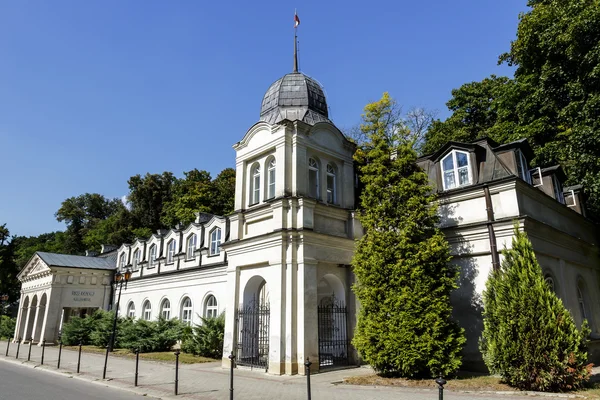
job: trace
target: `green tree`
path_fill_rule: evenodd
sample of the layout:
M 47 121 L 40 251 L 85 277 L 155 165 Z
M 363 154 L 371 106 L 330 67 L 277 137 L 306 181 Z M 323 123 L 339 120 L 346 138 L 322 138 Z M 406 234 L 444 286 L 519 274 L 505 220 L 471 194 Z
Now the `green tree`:
M 232 168 L 224 168 L 212 182 L 214 193 L 211 203 L 211 212 L 214 214 L 223 216 L 231 213 L 234 211 L 235 189 L 236 171 Z
M 458 268 L 451 264 L 448 245 L 443 234 L 437 227 L 437 210 L 427 176 L 417 165 L 412 141 L 402 136 L 401 132 L 388 125 L 394 102 L 385 92 L 381 100 L 366 106 L 361 129 L 368 138 L 370 144 L 356 154 L 364 187 L 361 197 L 360 221 L 365 229 L 365 235 L 359 240 L 352 264 L 358 281 L 353 289 L 362 304 L 353 343 L 367 362 L 379 372 L 410 377 L 427 375 L 448 374 L 458 369 L 461 363 L 460 352 L 465 341 L 464 333 L 451 318 L 450 292 L 457 287 Z
M 143 177 L 139 175 L 132 176 L 128 181 L 130 192 L 127 198 L 134 220 L 134 225 L 139 228 L 148 228 L 153 232 L 159 229 L 169 227 L 161 222 L 164 205 L 173 199 L 173 186 L 176 180 L 175 176 L 170 172 L 164 172 L 161 174 L 147 174 Z
M 500 374 L 507 383 L 524 390 L 561 391 L 579 388 L 589 377 L 592 365 L 586 365 L 587 355 L 587 337 L 590 332 L 586 321 L 579 331 L 571 315 L 545 281 L 531 244 L 525 233 L 520 231 L 516 224 L 511 249 L 503 251 L 504 257 L 500 270 L 492 272 L 486 284 L 486 289 L 483 294 L 484 314 L 484 329 L 481 342 L 481 348 L 485 362 L 492 373 Z
M 211 212 L 211 202 L 214 195 L 210 172 L 195 169 L 188 172 L 184 172 L 185 178 L 175 180 L 172 189 L 172 198 L 164 204 L 164 208 L 161 219 L 162 224 L 168 227 L 172 227 L 179 223 L 186 225 L 194 221 L 196 212 Z
M 9 230 L 4 223 L 0 227 L 0 294 L 9 294 L 9 303 L 14 303 L 19 297 L 20 284 L 17 278 L 20 269 L 18 267 L 14 260 L 15 243 L 11 239 Z M 5 310 L 0 310 L 1 315 Z
M 83 243 L 87 249 L 99 251 L 103 244 L 108 244 L 119 245 L 123 243 L 131 243 L 134 239 L 137 228 L 132 213 L 121 203 L 116 208 L 115 212 L 107 218 L 98 222 L 94 227 L 88 230 L 83 239 Z M 142 237 L 148 237 L 152 233 L 148 233 Z

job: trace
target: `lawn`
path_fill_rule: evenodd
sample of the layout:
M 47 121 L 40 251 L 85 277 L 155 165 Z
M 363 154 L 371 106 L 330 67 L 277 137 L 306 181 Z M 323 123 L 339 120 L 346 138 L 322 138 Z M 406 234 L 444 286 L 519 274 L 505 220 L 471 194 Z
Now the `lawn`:
M 175 356 L 173 351 L 167 352 L 140 353 L 140 359 L 167 362 L 175 362 Z M 202 363 L 218 361 L 214 359 L 205 357 L 197 356 L 182 352 L 179 357 L 180 363 L 187 364 Z M 126 357 L 129 358 L 135 358 L 135 353 L 134 353 L 127 349 L 114 349 L 110 356 Z M 89 345 L 82 346 L 82 352 L 101 354 L 105 354 L 107 349 Z M 78 346 L 64 346 L 64 348 L 69 350 L 78 351 Z

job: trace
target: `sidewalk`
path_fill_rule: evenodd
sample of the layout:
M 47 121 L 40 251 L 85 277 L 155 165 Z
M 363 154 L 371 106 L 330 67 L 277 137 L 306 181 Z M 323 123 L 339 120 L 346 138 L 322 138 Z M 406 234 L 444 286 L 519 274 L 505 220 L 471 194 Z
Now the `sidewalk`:
M 40 366 L 42 348 L 37 346 L 31 347 L 31 361 L 27 362 L 29 345 L 20 345 L 19 359 L 15 359 L 18 344 L 10 343 L 9 357 L 5 357 L 7 342 L 3 340 L 0 344 L 0 361 L 15 362 L 50 372 L 65 374 L 81 379 L 134 392 L 139 394 L 162 399 L 190 399 L 229 400 L 229 370 L 221 368 L 220 363 L 180 364 L 179 371 L 179 396 L 174 396 L 174 381 L 175 369 L 174 364 L 143 360 L 139 364 L 138 388 L 134 387 L 135 360 L 121 357 L 108 357 L 107 380 L 102 380 L 104 355 L 86 353 L 82 353 L 81 358 L 80 374 L 76 374 L 78 351 L 62 350 L 60 371 L 56 369 L 58 357 L 58 347 L 45 347 L 44 366 Z M 438 398 L 438 392 L 432 380 L 432 389 L 356 386 L 340 384 L 344 377 L 371 374 L 370 368 L 356 368 L 311 375 L 312 400 L 358 400 L 366 399 L 389 400 L 434 400 Z M 307 399 L 306 376 L 273 376 L 257 370 L 234 369 L 234 398 L 248 400 L 298 400 Z M 446 399 L 466 400 L 523 399 L 524 393 L 520 395 L 510 395 L 456 392 L 445 391 L 444 395 Z

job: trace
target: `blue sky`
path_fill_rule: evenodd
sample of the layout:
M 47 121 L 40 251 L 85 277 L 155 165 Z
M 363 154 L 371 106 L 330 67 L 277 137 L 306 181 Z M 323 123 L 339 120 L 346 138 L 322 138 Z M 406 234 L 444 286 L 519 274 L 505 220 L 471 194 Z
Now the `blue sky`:
M 440 118 L 449 116 L 445 104 L 453 87 L 491 75 L 513 75 L 510 67 L 497 65 L 497 55 L 507 51 L 516 31 L 519 12 L 526 10 L 526 0 L 473 0 L 410 2 L 388 1 L 367 2 L 307 0 L 295 3 L 287 0 L 243 2 L 109 0 L 97 1 L 17 1 L 0 4 L 0 160 L 2 167 L 0 190 L 0 224 L 6 223 L 12 234 L 35 235 L 65 228 L 53 216 L 65 198 L 93 191 L 111 198 L 128 194 L 127 180 L 131 175 L 172 171 L 178 176 L 194 168 L 209 170 L 214 177 L 225 167 L 234 167 L 235 155 L 232 147 L 258 119 L 263 94 L 271 83 L 293 69 L 293 14 L 296 7 L 299 15 L 300 69 L 324 85 L 333 122 L 342 129 L 358 123 L 364 104 L 378 99 L 387 90 L 403 107 L 419 106 L 439 111 Z

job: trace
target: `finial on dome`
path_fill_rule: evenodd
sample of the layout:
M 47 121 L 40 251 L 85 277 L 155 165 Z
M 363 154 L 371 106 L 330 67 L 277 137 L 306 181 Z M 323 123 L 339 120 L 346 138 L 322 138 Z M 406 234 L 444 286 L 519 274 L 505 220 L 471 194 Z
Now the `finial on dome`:
M 294 65 L 293 72 L 296 73 L 298 72 L 298 66 L 297 45 L 297 28 L 300 23 L 299 17 L 298 16 L 295 9 L 294 24 L 295 31 L 294 40 Z

